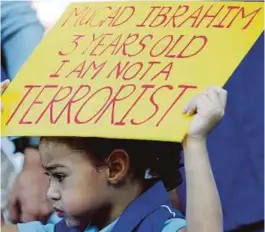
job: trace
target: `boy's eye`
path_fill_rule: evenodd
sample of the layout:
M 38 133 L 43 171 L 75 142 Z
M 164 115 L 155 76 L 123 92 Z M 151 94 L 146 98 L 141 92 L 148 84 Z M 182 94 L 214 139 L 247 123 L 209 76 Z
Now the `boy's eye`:
M 59 173 L 55 173 L 51 175 L 60 182 L 62 182 L 66 176 L 63 174 Z
M 44 172 L 45 175 L 50 176 L 48 172 Z

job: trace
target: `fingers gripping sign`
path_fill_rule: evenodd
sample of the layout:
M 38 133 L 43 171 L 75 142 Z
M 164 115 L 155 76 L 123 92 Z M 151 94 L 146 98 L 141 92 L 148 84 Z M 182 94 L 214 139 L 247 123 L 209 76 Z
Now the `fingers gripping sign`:
M 4 80 L 6 81 L 1 82 L 1 95 L 2 95 L 4 91 L 5 91 L 8 86 L 10 82 L 9 80 Z M 1 113 L 3 110 L 2 102 L 0 102 Z
M 198 95 L 188 103 L 188 105 L 184 108 L 183 113 L 189 115 L 195 115 L 194 119 L 190 127 L 188 134 L 189 137 L 200 139 L 205 139 L 214 126 L 220 122 L 224 115 L 227 98 L 227 93 L 224 89 L 217 87 L 210 87 L 203 93 Z
M 1 83 L 1 96 L 5 90 L 8 86 L 10 82 L 10 80 L 6 80 L 2 82 Z

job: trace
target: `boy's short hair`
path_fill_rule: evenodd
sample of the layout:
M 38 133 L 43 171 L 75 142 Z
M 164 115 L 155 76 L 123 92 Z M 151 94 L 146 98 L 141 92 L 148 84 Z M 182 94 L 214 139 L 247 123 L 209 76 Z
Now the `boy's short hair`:
M 100 138 L 94 137 L 42 137 L 40 141 L 55 142 L 65 144 L 71 149 L 90 154 L 90 157 L 97 167 L 103 166 L 105 161 L 114 149 L 121 149 L 126 151 L 130 158 L 130 166 L 135 178 L 141 179 L 145 179 L 146 171 L 149 170 L 153 178 L 158 180 L 162 180 L 168 190 L 175 188 L 180 184 L 182 180 L 179 172 L 180 164 L 180 153 L 182 148 L 180 143 L 141 140 L 123 139 Z

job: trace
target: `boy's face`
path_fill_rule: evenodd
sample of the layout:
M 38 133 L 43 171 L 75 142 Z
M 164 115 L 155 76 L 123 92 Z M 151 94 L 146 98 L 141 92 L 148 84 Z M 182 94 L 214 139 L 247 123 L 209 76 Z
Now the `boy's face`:
M 42 164 L 50 178 L 50 186 L 47 194 L 49 199 L 53 200 L 54 204 L 54 208 L 57 212 L 59 216 L 64 217 L 67 222 L 70 226 L 85 226 L 89 224 L 94 211 L 95 213 L 101 208 L 108 206 L 108 182 L 106 169 L 104 168 L 97 170 L 89 158 L 89 155 L 81 153 L 80 152 L 71 150 L 68 146 L 61 143 L 51 142 L 44 142 L 46 141 L 40 143 L 40 153 Z

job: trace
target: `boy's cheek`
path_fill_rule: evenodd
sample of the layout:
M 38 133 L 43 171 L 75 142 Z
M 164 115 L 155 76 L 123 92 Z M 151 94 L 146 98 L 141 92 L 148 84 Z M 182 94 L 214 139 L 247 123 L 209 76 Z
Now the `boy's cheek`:
M 74 216 L 75 215 L 79 215 L 88 210 L 93 204 L 93 198 L 91 199 L 90 195 L 88 192 L 84 191 L 70 191 L 66 194 L 64 194 L 63 199 L 64 209 L 66 212 L 66 213 Z

